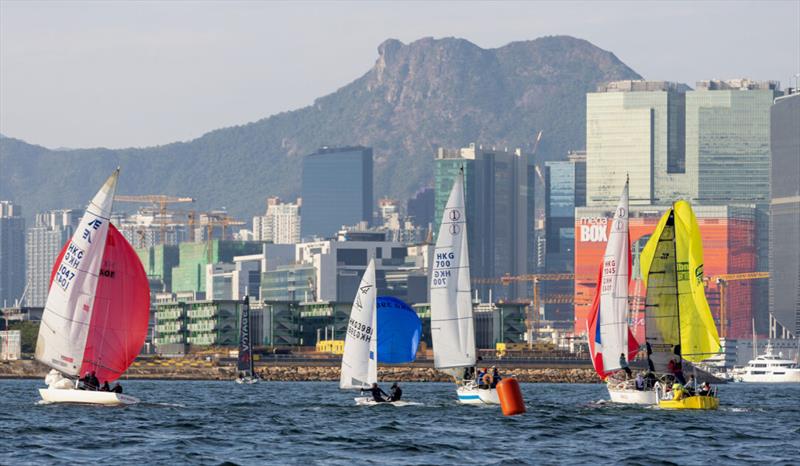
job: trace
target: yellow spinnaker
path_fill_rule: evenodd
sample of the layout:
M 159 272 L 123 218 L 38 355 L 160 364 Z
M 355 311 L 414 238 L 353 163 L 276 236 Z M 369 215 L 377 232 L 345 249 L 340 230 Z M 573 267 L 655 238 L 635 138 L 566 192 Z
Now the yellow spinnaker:
M 704 293 L 703 272 L 703 253 L 702 242 L 696 218 L 690 204 L 685 201 L 678 201 L 664 215 L 659 222 L 650 240 L 641 253 L 640 261 L 644 285 L 648 285 L 648 274 L 654 261 L 658 262 L 662 260 L 662 256 L 656 256 L 659 239 L 664 234 L 665 228 L 669 230 L 667 222 L 672 212 L 674 220 L 674 235 L 675 261 L 674 266 L 659 264 L 658 269 L 673 272 L 676 276 L 676 287 L 658 287 L 661 293 L 674 293 L 677 297 L 680 332 L 681 355 L 684 359 L 694 362 L 699 362 L 719 352 L 720 344 L 716 326 Z M 656 300 L 662 303 L 661 309 L 656 312 L 668 313 L 669 296 L 664 296 L 665 299 Z M 670 332 L 666 331 L 666 325 L 662 323 L 662 333 L 668 336 Z M 672 236 L 668 230 L 668 236 Z

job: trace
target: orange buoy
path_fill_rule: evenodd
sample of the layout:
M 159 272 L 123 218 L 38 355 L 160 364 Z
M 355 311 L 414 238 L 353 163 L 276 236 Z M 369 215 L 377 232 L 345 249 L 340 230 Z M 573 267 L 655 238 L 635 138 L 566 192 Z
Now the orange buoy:
M 505 416 L 511 416 L 521 414 L 526 412 L 524 401 L 521 392 L 519 384 L 514 378 L 504 378 L 497 384 L 496 389 L 499 399 L 501 405 L 502 411 Z

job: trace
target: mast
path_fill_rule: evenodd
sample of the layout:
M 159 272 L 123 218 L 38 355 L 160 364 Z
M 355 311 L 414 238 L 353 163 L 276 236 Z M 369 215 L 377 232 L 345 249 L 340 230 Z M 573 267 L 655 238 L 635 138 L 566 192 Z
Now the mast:
M 675 224 L 675 203 L 673 202 L 670 215 L 672 219 L 673 227 L 673 239 L 672 241 L 673 245 L 674 261 L 675 265 L 674 269 L 675 273 L 675 294 L 676 312 L 678 323 L 677 327 L 678 335 L 678 346 L 681 350 L 678 352 L 679 362 L 681 365 L 683 360 L 682 355 L 683 351 L 682 342 L 680 316 L 680 290 L 678 271 L 677 239 L 677 228 Z

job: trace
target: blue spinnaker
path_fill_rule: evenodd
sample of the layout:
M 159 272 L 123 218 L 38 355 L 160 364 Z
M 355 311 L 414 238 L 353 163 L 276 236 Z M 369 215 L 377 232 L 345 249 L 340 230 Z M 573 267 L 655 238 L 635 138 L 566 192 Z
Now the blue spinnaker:
M 421 336 L 421 322 L 415 311 L 406 303 L 396 297 L 377 297 L 378 363 L 405 363 L 414 361 Z

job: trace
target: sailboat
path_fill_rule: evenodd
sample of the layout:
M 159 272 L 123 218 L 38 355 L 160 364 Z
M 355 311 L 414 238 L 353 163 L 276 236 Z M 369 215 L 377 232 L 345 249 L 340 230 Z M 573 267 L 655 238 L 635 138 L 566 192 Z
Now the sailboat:
M 655 390 L 637 390 L 633 380 L 627 379 L 620 380 L 612 376 L 622 369 L 621 356 L 628 362 L 636 356 L 639 346 L 628 325 L 628 294 L 631 269 L 630 237 L 629 230 L 629 183 L 627 179 L 612 222 L 609 238 L 599 273 L 596 292 L 588 327 L 590 353 L 595 371 L 606 382 L 611 401 L 629 404 L 656 404 Z
M 700 362 L 718 353 L 720 349 L 719 336 L 704 293 L 702 243 L 696 217 L 689 203 L 685 201 L 677 201 L 663 216 L 641 254 L 640 260 L 644 284 L 647 288 L 645 307 L 646 323 L 646 341 L 648 348 L 648 363 L 658 372 L 667 374 L 671 362 L 680 364 L 684 360 L 692 362 Z M 661 386 L 656 391 L 659 407 L 675 409 L 716 409 L 720 401 L 714 396 L 688 396 L 679 400 L 667 399 L 667 386 Z
M 79 226 L 56 260 L 51 276 L 51 284 L 40 327 L 35 355 L 36 359 L 52 368 L 45 381 L 49 388 L 39 390 L 43 401 L 53 403 L 82 403 L 109 405 L 132 404 L 139 402 L 137 398 L 120 393 L 79 389 L 76 378 L 93 372 L 100 383 L 116 381 L 127 369 L 142 349 L 148 327 L 150 298 L 148 279 L 137 254 L 121 233 L 110 222 L 113 200 L 119 174 L 118 168 L 106 181 L 88 206 Z
M 377 326 L 375 272 L 375 260 L 371 259 L 358 287 L 352 307 L 346 335 L 342 360 L 339 385 L 340 389 L 369 389 L 373 383 L 377 383 Z M 372 398 L 358 397 L 354 400 L 359 404 L 370 404 Z
M 464 193 L 464 177 L 463 168 L 455 181 L 443 213 L 434 253 L 431 281 L 431 330 L 435 368 L 454 377 L 457 387 L 458 402 L 466 404 L 499 404 L 496 389 L 480 388 L 472 377 L 467 376 L 476 363 L 476 349 L 473 313 L 472 309 Z
M 250 340 L 250 317 L 249 296 L 246 296 L 243 301 L 240 324 L 239 345 L 237 364 L 239 375 L 235 382 L 239 384 L 252 384 L 257 383 L 260 379 L 254 370 L 254 366 L 251 341 Z

